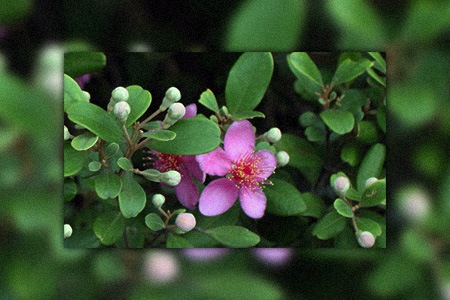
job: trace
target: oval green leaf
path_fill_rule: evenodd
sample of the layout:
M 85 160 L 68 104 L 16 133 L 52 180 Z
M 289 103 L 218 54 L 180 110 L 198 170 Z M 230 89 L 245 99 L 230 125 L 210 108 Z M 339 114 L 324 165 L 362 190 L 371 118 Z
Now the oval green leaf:
M 170 130 L 176 133 L 176 137 L 173 140 L 167 141 L 150 140 L 148 146 L 152 149 L 162 153 L 184 155 L 194 155 L 206 153 L 212 151 L 218 147 L 220 143 L 220 130 L 217 124 L 203 117 L 196 116 L 198 117 L 184 119 L 180 120 L 172 126 L 171 125 Z
M 78 77 L 82 75 L 90 73 L 101 70 L 106 64 L 106 56 L 101 52 L 69 52 L 64 54 L 64 73 L 65 73 L 74 78 Z
M 213 93 L 209 88 L 200 95 L 199 103 L 200 103 L 207 108 L 216 113 L 220 112 L 219 111 L 219 109 L 217 101 L 214 94 Z
M 66 74 L 64 74 L 64 112 L 68 112 L 69 109 L 72 104 L 79 102 L 86 102 L 85 100 L 85 96 L 83 92 L 77 82 L 72 78 Z
M 111 211 L 111 212 L 104 213 L 97 217 L 94 223 L 93 227 L 95 235 L 97 236 L 104 245 L 111 245 L 115 243 L 123 234 L 125 227 L 125 221 L 122 216 L 120 212 L 115 212 Z
M 209 229 L 206 233 L 224 245 L 228 247 L 239 248 L 245 248 L 254 246 L 260 242 L 260 237 L 246 228 L 238 226 L 223 226 Z
M 335 236 L 339 233 L 345 228 L 346 224 L 346 219 L 335 211 L 330 211 L 332 212 L 327 213 L 324 217 L 317 222 L 314 227 L 312 233 L 314 235 L 318 238 L 322 240 L 326 240 L 331 238 Z
M 357 217 L 356 220 L 356 225 L 357 223 L 359 229 L 363 231 L 367 231 L 371 232 L 374 236 L 379 236 L 382 234 L 382 230 L 380 224 L 379 224 L 375 221 L 369 218 L 365 218 Z
M 118 176 L 113 172 L 109 170 L 105 170 L 105 172 L 100 173 L 95 179 L 95 189 L 98 196 L 103 199 L 114 198 L 118 196 L 120 191 L 122 188 L 122 182 L 119 176 Z
M 117 154 L 119 150 L 119 145 L 116 143 L 112 143 L 108 145 L 104 151 L 105 156 L 109 158 Z
M 338 199 L 335 200 L 333 205 L 337 212 L 341 215 L 347 218 L 352 218 L 353 216 L 353 210 L 347 204 L 344 200 L 338 198 Z
M 307 209 L 300 214 L 303 216 L 310 216 L 315 218 L 319 218 L 323 215 L 325 208 L 325 204 L 323 200 L 319 197 L 316 195 L 312 193 L 302 193 L 302 198 L 306 205 Z
M 307 53 L 303 52 L 293 52 L 295 53 L 288 54 L 287 57 L 288 64 L 291 70 L 298 79 L 303 89 L 307 91 L 310 94 L 315 95 L 316 92 L 321 92 L 321 89 L 324 85 L 321 74 L 317 66 L 311 59 Z
M 265 116 L 262 112 L 256 111 L 244 111 L 242 112 L 236 113 L 232 115 L 232 119 L 234 120 L 251 119 L 258 117 L 265 118 Z
M 320 116 L 326 125 L 333 131 L 339 134 L 345 134 L 349 132 L 353 129 L 354 125 L 354 117 L 351 112 L 331 109 L 320 112 Z
M 273 185 L 269 185 L 263 190 L 267 198 L 267 211 L 273 214 L 283 216 L 288 216 L 297 215 L 305 211 L 307 207 L 305 203 L 302 198 L 302 194 L 292 185 L 282 180 L 276 179 L 272 180 Z
M 269 0 L 250 0 L 243 2 L 231 19 L 227 27 L 227 33 L 224 42 L 224 46 L 227 51 L 245 51 L 249 49 L 256 51 L 263 51 L 269 49 L 273 51 L 287 51 L 296 47 L 301 35 L 307 9 L 305 0 L 285 0 L 281 3 Z
M 155 213 L 151 213 L 145 216 L 145 223 L 147 227 L 154 231 L 158 231 L 164 229 L 165 227 L 164 223 L 161 218 L 160 216 Z
M 383 180 L 379 180 L 376 182 L 367 187 L 362 194 L 360 205 L 363 207 L 376 206 L 383 203 L 386 199 L 386 181 L 384 178 Z
M 354 79 L 362 74 L 367 70 L 372 67 L 374 63 L 367 59 L 363 59 L 357 62 L 354 61 L 349 58 L 340 63 L 332 79 L 332 84 L 337 85 L 348 82 Z
M 126 122 L 126 126 L 129 127 L 143 115 L 147 110 L 151 103 L 152 97 L 149 91 L 145 90 L 141 87 L 137 85 L 133 85 L 126 88 L 129 94 L 128 103 L 130 106 L 131 110 Z
M 382 169 L 385 160 L 386 152 L 386 147 L 382 144 L 374 144 L 368 151 L 360 165 L 358 172 L 357 179 L 357 187 L 358 191 L 363 191 L 365 188 L 365 183 L 368 178 L 373 177 L 378 177 Z
M 273 71 L 273 59 L 271 53 L 267 52 L 248 52 L 242 54 L 233 66 L 229 73 L 226 84 L 225 92 L 226 104 L 231 114 L 237 113 L 243 111 L 252 111 L 261 101 L 266 91 L 271 79 Z
M 72 147 L 76 150 L 81 151 L 90 149 L 98 140 L 98 136 L 96 136 L 89 132 L 87 132 L 82 134 L 75 137 L 71 142 Z
M 126 172 L 122 177 L 123 186 L 119 194 L 119 206 L 122 213 L 125 218 L 135 217 L 144 209 L 146 202 L 146 196 L 145 192 L 141 186 L 133 177 L 133 173 Z
M 68 116 L 70 120 L 85 127 L 100 138 L 108 142 L 123 142 L 124 140 L 122 130 L 119 124 L 112 115 L 108 113 L 100 107 L 90 103 L 84 102 L 78 102 L 71 105 L 68 111 Z
M 84 151 L 78 151 L 73 148 L 70 143 L 71 142 L 64 142 L 64 177 L 71 176 L 76 174 L 83 168 L 85 160 L 88 156 L 88 153 Z
M 158 131 L 147 132 L 142 135 L 143 137 L 147 137 L 155 140 L 162 141 L 168 141 L 172 140 L 176 137 L 176 133 L 172 131 L 168 130 L 156 130 Z
M 100 162 L 96 161 L 93 161 L 88 164 L 88 169 L 92 172 L 96 172 L 101 169 L 102 164 Z
M 128 158 L 124 157 L 120 157 L 117 161 L 117 165 L 122 169 L 126 171 L 131 171 L 133 170 L 133 166 L 131 161 Z

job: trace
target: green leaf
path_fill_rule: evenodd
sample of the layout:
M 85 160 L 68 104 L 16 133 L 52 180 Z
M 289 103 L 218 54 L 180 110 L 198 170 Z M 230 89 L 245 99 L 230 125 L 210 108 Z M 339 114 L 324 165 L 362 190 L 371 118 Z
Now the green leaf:
M 119 206 L 122 213 L 125 218 L 135 217 L 144 209 L 146 202 L 146 193 L 137 181 L 133 177 L 133 173 L 126 172 L 122 177 L 123 186 L 119 194 Z
M 320 113 L 320 116 L 324 122 L 330 129 L 339 134 L 345 134 L 353 130 L 354 124 L 354 118 L 353 114 L 347 111 L 330 109 L 324 111 Z
M 88 169 L 92 172 L 96 172 L 101 169 L 102 164 L 100 162 L 96 161 L 93 161 L 88 164 Z
M 365 218 L 357 217 L 356 220 L 356 225 L 357 223 L 359 229 L 363 231 L 368 231 L 372 233 L 375 237 L 379 236 L 382 234 L 382 230 L 380 225 L 375 221 L 369 218 Z
M 294 135 L 285 133 L 282 137 L 280 141 L 275 144 L 277 149 L 286 151 L 290 157 L 289 165 L 299 170 L 311 184 L 314 184 L 317 180 L 320 174 L 323 162 L 318 153 L 317 148 L 314 147 L 307 141 Z
M 129 94 L 128 104 L 130 105 L 131 110 L 126 122 L 126 127 L 130 126 L 142 116 L 147 110 L 151 103 L 152 99 L 150 92 L 137 85 L 127 86 L 126 88 Z
M 313 125 L 306 128 L 304 133 L 309 141 L 314 142 L 324 142 L 326 138 L 326 133 L 324 128 Z
M 376 182 L 367 187 L 362 194 L 360 205 L 363 207 L 376 206 L 380 204 L 384 201 L 386 201 L 386 181 L 384 178 L 383 180 L 379 180 Z
M 122 187 L 122 182 L 119 176 L 118 176 L 113 172 L 109 170 L 106 170 L 95 177 L 95 189 L 98 196 L 103 199 L 113 198 L 117 197 Z
M 209 88 L 200 95 L 199 103 L 200 103 L 207 108 L 216 113 L 220 112 L 219 111 L 219 109 L 217 101 L 214 94 L 213 93 Z
M 377 82 L 384 87 L 386 87 L 386 79 L 381 77 L 371 68 L 370 67 L 367 71 L 368 74 Z
M 182 237 L 178 235 L 172 234 L 170 234 L 167 239 L 166 246 L 166 248 L 192 248 L 194 247 L 189 241 Z
M 335 211 L 330 211 L 332 212 L 327 213 L 324 217 L 317 222 L 314 227 L 312 233 L 314 235 L 318 238 L 322 240 L 326 240 L 331 238 L 335 236 L 339 233 L 345 228 L 346 224 L 346 219 Z
M 323 200 L 319 197 L 316 195 L 312 193 L 302 193 L 302 198 L 306 205 L 307 209 L 300 214 L 300 215 L 305 216 L 310 216 L 315 218 L 319 218 L 322 216 L 325 209 L 325 205 Z
M 335 200 L 333 205 L 337 212 L 341 215 L 348 218 L 352 218 L 353 216 L 353 211 L 344 200 L 338 198 L 338 199 Z
M 351 188 L 347 191 L 346 196 L 346 198 L 350 200 L 358 201 L 358 203 L 361 199 L 361 193 L 354 189 L 355 188 Z
M 30 0 L 19 0 L 15 1 L 2 1 L 1 4 L 2 8 L 0 11 L 0 23 L 3 25 L 14 22 L 23 21 L 29 13 L 30 14 L 33 10 L 34 2 Z
M 308 127 L 316 124 L 321 121 L 320 120 L 317 115 L 313 112 L 312 111 L 308 111 L 299 116 L 299 122 L 302 127 Z
M 265 187 L 264 192 L 267 198 L 267 211 L 273 214 L 283 216 L 291 216 L 300 214 L 306 210 L 306 205 L 302 198 L 302 194 L 292 185 L 282 180 L 276 179 L 272 180 L 273 185 L 269 185 Z
M 379 126 L 384 133 L 386 133 L 386 106 L 382 106 L 378 108 L 377 113 L 377 117 L 376 115 L 377 122 Z
M 412 258 L 417 261 L 423 263 L 427 263 L 432 261 L 435 257 L 435 253 L 432 245 L 423 234 L 410 229 L 401 235 L 401 246 L 404 251 Z
M 378 69 L 381 73 L 386 74 L 386 62 L 385 60 L 379 52 L 368 52 L 368 54 L 374 58 L 376 63 L 375 62 L 374 67 Z
M 252 119 L 256 117 L 266 118 L 265 117 L 265 116 L 262 112 L 256 111 L 244 111 L 246 112 L 241 112 L 233 114 L 232 117 L 233 120 Z
M 362 192 L 365 188 L 365 183 L 368 178 L 373 177 L 377 177 L 379 176 L 383 166 L 386 154 L 386 147 L 382 144 L 374 144 L 368 151 L 360 165 L 358 172 L 357 179 L 357 189 Z
M 176 137 L 173 140 L 167 141 L 149 140 L 149 147 L 150 148 L 159 152 L 170 154 L 187 155 L 195 155 L 209 152 L 217 148 L 220 143 L 220 130 L 217 124 L 203 117 L 197 116 L 198 117 L 184 119 L 180 120 L 172 126 L 171 125 L 170 130 L 176 133 Z
M 88 153 L 84 151 L 78 151 L 74 149 L 68 141 L 64 141 L 64 177 L 66 177 L 71 176 L 76 174 L 83 168 L 85 160 L 88 156 Z
M 131 171 L 133 170 L 133 166 L 131 161 L 128 158 L 124 157 L 120 157 L 117 161 L 117 165 L 122 169 L 126 171 Z
M 125 222 L 120 212 L 111 211 L 111 212 L 104 213 L 98 216 L 95 221 L 93 226 L 95 235 L 97 236 L 104 245 L 111 245 L 119 239 L 123 234 L 125 227 Z
M 154 231 L 158 231 L 164 229 L 165 227 L 164 223 L 161 218 L 160 216 L 155 213 L 151 213 L 145 216 L 145 223 L 147 227 Z
M 268 52 L 247 52 L 242 54 L 233 66 L 229 73 L 226 84 L 225 92 L 226 104 L 231 115 L 242 111 L 252 111 L 261 101 L 266 91 L 271 79 L 273 71 L 273 60 L 272 55 Z
M 70 179 L 65 179 L 64 182 L 64 199 L 65 201 L 69 201 L 73 199 L 76 196 L 78 189 L 77 185 L 74 180 Z
M 119 149 L 119 145 L 116 143 L 112 143 L 108 145 L 104 151 L 105 156 L 109 158 L 110 157 L 112 157 L 118 153 Z
M 85 102 L 77 102 L 70 106 L 70 108 L 68 111 L 68 116 L 70 120 L 74 122 L 83 126 L 96 135 L 100 138 L 108 142 L 123 142 L 124 140 L 122 130 L 119 124 L 112 115 L 107 113 L 106 111 L 99 107 L 93 104 Z
M 141 136 L 146 137 L 156 140 L 161 141 L 168 141 L 172 140 L 176 137 L 176 133 L 172 131 L 168 130 L 156 130 L 158 131 L 146 132 Z
M 64 54 L 64 73 L 65 73 L 74 78 L 78 77 L 82 75 L 90 73 L 101 70 L 106 64 L 106 56 L 101 52 L 69 52 Z
M 71 142 L 72 147 L 76 150 L 81 151 L 90 149 L 98 140 L 98 136 L 96 136 L 89 132 L 87 132 L 82 134 L 75 137 Z
M 353 61 L 350 59 L 346 59 L 339 65 L 332 79 L 332 84 L 337 85 L 348 82 L 354 79 L 368 70 L 374 63 L 367 59 L 363 59 L 357 62 Z
M 368 144 L 373 144 L 377 142 L 379 138 L 379 135 L 375 124 L 371 121 L 368 121 L 364 120 L 360 122 L 359 121 L 358 125 L 357 141 L 362 142 Z
M 358 164 L 361 158 L 360 157 L 360 152 L 359 147 L 354 144 L 346 144 L 342 149 L 340 156 L 342 161 L 343 161 L 354 167 Z
M 66 112 L 67 113 L 70 108 L 71 105 L 75 103 L 82 102 L 86 102 L 84 93 L 83 92 L 77 82 L 72 78 L 66 74 L 64 74 L 64 112 Z
M 315 63 L 311 59 L 307 53 L 303 52 L 295 52 L 287 55 L 287 59 L 290 69 L 299 80 L 300 83 L 307 92 L 311 94 L 315 95 L 316 92 L 321 92 L 321 90 L 324 85 L 321 74 Z
M 254 246 L 260 242 L 259 236 L 254 233 L 250 231 L 246 228 L 238 226 L 222 226 L 217 228 L 208 229 L 206 233 L 213 237 L 215 239 L 220 242 L 224 245 L 228 247 L 239 248 L 245 248 Z
M 269 0 L 252 0 L 244 2 L 237 10 L 231 18 L 230 22 L 227 27 L 227 32 L 224 41 L 224 46 L 227 51 L 245 51 L 249 49 L 256 51 L 263 51 L 270 49 L 273 51 L 287 51 L 296 47 L 301 36 L 303 26 L 305 22 L 307 9 L 305 0 L 286 0 L 280 3 Z

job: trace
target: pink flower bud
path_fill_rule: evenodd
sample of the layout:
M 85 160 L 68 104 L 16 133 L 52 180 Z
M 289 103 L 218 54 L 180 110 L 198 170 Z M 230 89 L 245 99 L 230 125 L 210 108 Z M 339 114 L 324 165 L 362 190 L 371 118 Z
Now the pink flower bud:
M 193 214 L 189 213 L 182 213 L 177 216 L 175 223 L 178 228 L 185 232 L 188 232 L 195 228 L 196 224 L 196 220 Z
M 114 105 L 113 112 L 116 117 L 121 123 L 125 123 L 131 110 L 131 109 L 128 103 L 124 101 L 120 101 Z
M 375 243 L 375 238 L 373 234 L 367 231 L 360 231 L 356 233 L 357 240 L 360 246 L 364 248 L 371 248 Z
M 367 179 L 365 183 L 365 187 L 367 188 L 368 187 L 372 184 L 378 181 L 378 178 L 374 177 L 371 177 Z
M 350 187 L 350 182 L 348 178 L 343 176 L 340 176 L 336 178 L 334 182 L 334 187 L 339 194 L 344 196 L 349 189 Z
M 162 284 L 170 282 L 174 280 L 178 276 L 179 272 L 179 267 L 178 262 L 172 252 L 168 250 L 164 251 L 155 251 L 148 254 L 145 260 L 144 265 L 144 271 L 146 278 L 157 284 Z

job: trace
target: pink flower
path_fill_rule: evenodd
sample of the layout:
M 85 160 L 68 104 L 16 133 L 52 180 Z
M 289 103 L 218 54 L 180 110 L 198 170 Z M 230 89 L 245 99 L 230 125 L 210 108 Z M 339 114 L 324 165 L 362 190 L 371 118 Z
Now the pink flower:
M 202 214 L 208 216 L 213 216 L 221 214 L 228 210 L 235 202 L 239 196 L 243 211 L 252 218 L 261 218 L 264 214 L 266 206 L 266 198 L 264 193 L 261 188 L 262 184 L 267 183 L 266 179 L 274 172 L 277 162 L 273 153 L 268 150 L 261 150 L 254 153 L 255 139 L 255 134 L 252 126 L 250 122 L 246 120 L 235 121 L 229 128 L 225 136 L 224 143 L 224 150 L 220 147 L 209 153 L 200 155 L 196 157 L 201 169 L 208 174 L 227 177 L 214 180 L 203 190 L 199 200 L 199 209 Z
M 166 172 L 170 170 L 177 170 L 181 175 L 181 180 L 179 184 L 174 187 L 177 198 L 183 206 L 189 209 L 194 209 L 198 202 L 199 194 L 197 186 L 193 180 L 191 175 L 197 180 L 201 182 L 205 182 L 205 173 L 200 169 L 199 165 L 194 156 L 177 155 L 161 153 L 153 150 L 149 152 L 154 155 L 149 159 L 153 161 L 153 167 L 160 172 Z M 193 118 L 196 114 L 196 107 L 195 103 L 190 105 L 186 106 L 186 112 L 183 118 Z

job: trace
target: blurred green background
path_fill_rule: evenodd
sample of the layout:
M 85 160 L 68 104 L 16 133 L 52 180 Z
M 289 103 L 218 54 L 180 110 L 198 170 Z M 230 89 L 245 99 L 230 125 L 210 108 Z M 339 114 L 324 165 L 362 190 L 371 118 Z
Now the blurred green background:
M 326 0 L 311 2 L 304 0 L 287 0 L 276 2 L 268 0 L 243 0 L 226 3 L 207 1 L 98 1 L 39 1 L 3 1 L 0 16 L 1 81 L 0 96 L 0 189 L 1 195 L 0 228 L 2 264 L 0 290 L 0 299 L 87 299 L 91 298 L 150 299 L 190 298 L 195 299 L 302 299 L 371 298 L 380 299 L 450 299 L 449 227 L 450 223 L 450 167 L 447 161 L 450 131 L 450 98 L 449 88 L 450 2 L 443 0 L 379 1 L 346 0 L 340 1 Z M 251 251 L 235 251 L 215 260 L 201 263 L 187 259 L 183 253 L 172 251 L 164 254 L 142 251 L 87 251 L 65 250 L 62 246 L 62 150 L 62 52 L 76 43 L 88 48 L 104 51 L 145 50 L 165 51 L 256 50 L 285 51 L 386 51 L 388 66 L 388 210 L 388 249 L 383 251 L 297 250 L 288 263 L 275 269 L 260 262 Z M 157 262 L 176 265 L 175 278 L 154 272 L 152 256 Z

